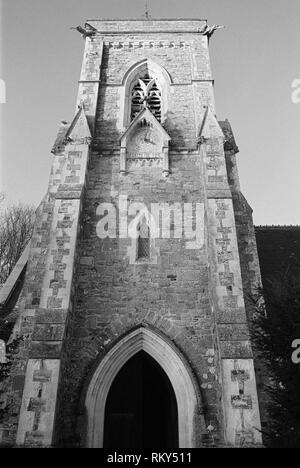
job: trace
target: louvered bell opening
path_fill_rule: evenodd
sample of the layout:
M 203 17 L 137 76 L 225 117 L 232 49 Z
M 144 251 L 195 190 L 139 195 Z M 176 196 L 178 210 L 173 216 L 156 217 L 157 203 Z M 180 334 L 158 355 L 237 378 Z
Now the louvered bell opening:
M 134 87 L 132 91 L 131 104 L 131 120 L 133 120 L 137 114 L 141 111 L 143 104 L 143 92 L 141 87 L 139 83 L 137 83 Z
M 140 80 L 133 88 L 131 96 L 131 120 L 133 120 L 143 107 L 143 103 L 146 98 L 147 106 L 159 122 L 161 122 L 161 94 L 157 85 L 155 81 L 148 91 L 146 97 L 140 83 L 141 80 L 146 86 L 151 82 L 152 78 L 146 73 Z
M 149 93 L 148 102 L 148 104 L 149 108 L 159 122 L 161 121 L 161 98 L 160 93 L 156 86 L 157 85 L 154 85 Z

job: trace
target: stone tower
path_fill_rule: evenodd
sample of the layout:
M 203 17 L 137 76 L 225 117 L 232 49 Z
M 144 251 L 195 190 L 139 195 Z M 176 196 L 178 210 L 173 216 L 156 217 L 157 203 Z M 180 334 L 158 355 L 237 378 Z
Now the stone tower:
M 14 332 L 23 338 L 12 370 L 10 394 L 15 407 L 6 433 L 20 445 L 30 446 L 135 447 L 167 447 L 248 446 L 261 444 L 257 389 L 244 294 L 259 278 L 255 240 L 250 209 L 240 192 L 235 156 L 238 151 L 228 121 L 217 122 L 208 43 L 212 31 L 203 20 L 146 20 L 89 20 L 80 31 L 86 40 L 75 115 L 71 123 L 62 122 L 52 151 L 53 161 L 48 191 L 39 208 L 30 247 L 24 284 L 18 303 L 19 316 Z

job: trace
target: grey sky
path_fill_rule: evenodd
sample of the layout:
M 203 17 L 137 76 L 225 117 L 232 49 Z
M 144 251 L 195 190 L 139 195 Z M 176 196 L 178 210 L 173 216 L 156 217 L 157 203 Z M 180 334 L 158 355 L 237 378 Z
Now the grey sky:
M 217 115 L 220 120 L 228 118 L 231 122 L 240 151 L 238 161 L 242 190 L 254 210 L 254 220 L 256 224 L 300 224 L 300 105 L 292 102 L 292 81 L 300 77 L 300 0 L 148 0 L 151 15 L 155 18 L 166 17 L 208 18 L 210 24 L 223 24 L 227 28 L 216 32 L 210 43 L 211 59 L 214 77 Z M 144 14 L 144 0 L 2 0 L 2 44 L 0 77 L 6 81 L 6 104 L 1 104 L 1 190 L 5 191 L 9 202 L 20 200 L 37 204 L 46 192 L 51 162 L 51 150 L 60 120 L 71 120 L 75 111 L 75 102 L 84 44 L 79 33 L 68 28 L 84 23 L 86 19 L 110 17 L 115 18 L 136 18 Z

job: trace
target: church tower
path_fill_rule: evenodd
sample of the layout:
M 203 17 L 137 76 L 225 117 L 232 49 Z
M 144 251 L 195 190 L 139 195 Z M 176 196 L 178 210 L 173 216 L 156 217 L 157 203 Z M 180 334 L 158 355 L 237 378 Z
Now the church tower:
M 259 278 L 253 227 L 248 205 L 240 193 L 235 157 L 238 151 L 228 121 L 217 122 L 208 43 L 213 30 L 202 20 L 145 20 L 88 20 L 81 31 L 85 44 L 75 115 L 70 123 L 62 122 L 52 151 L 53 160 L 48 190 L 39 208 L 30 247 L 24 284 L 18 303 L 19 317 L 13 332 L 23 338 L 12 369 L 10 394 L 15 405 L 8 432 L 20 446 L 139 447 L 183 448 L 261 446 L 261 438 L 257 388 L 244 294 Z

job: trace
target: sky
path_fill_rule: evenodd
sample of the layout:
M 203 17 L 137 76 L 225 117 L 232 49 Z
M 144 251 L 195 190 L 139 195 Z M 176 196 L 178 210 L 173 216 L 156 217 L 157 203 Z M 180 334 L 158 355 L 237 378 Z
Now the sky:
M 210 53 L 214 80 L 217 118 L 221 120 L 228 118 L 231 123 L 240 152 L 237 157 L 242 191 L 252 208 L 255 224 L 300 224 L 300 103 L 292 102 L 293 82 L 300 79 L 300 0 L 147 0 L 151 18 L 207 18 L 209 23 L 225 25 L 225 29 L 217 30 L 210 42 Z M 84 45 L 84 41 L 78 32 L 69 28 L 84 23 L 86 19 L 111 18 L 141 18 L 145 11 L 145 0 L 2 0 L 0 6 L 1 25 L 0 78 L 6 83 L 5 103 L 0 103 L 0 191 L 6 192 L 6 203 L 22 202 L 37 205 L 46 193 L 52 158 L 51 151 L 61 119 L 69 121 L 73 118 Z

